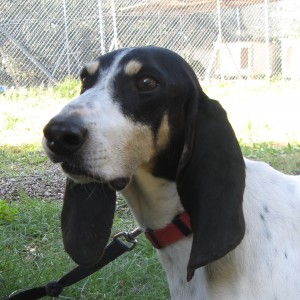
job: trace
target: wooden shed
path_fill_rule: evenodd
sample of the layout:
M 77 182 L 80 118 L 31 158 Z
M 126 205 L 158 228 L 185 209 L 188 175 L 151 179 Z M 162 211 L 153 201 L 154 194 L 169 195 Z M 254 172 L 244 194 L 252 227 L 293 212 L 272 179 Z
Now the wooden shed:
M 292 79 L 296 78 L 300 78 L 299 58 L 300 52 L 300 40 L 292 39 L 282 39 L 281 41 L 281 45 L 282 67 L 282 77 L 284 78 L 288 78 Z
M 242 42 L 228 43 L 222 43 L 219 47 L 216 54 L 215 67 L 215 75 L 222 75 L 226 77 L 236 77 L 257 78 L 266 75 L 266 69 L 269 68 L 270 75 L 272 74 L 274 66 L 274 48 L 272 44 L 268 45 L 268 50 L 269 54 L 266 58 L 266 55 L 261 55 L 266 52 L 266 44 L 264 43 L 247 41 L 240 41 Z M 268 56 L 269 61 L 266 60 Z

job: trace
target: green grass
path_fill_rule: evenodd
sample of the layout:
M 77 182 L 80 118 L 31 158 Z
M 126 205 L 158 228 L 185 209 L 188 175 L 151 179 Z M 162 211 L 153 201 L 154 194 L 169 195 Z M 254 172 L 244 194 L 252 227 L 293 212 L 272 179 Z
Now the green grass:
M 203 85 L 210 96 L 219 100 L 228 112 L 229 117 L 242 147 L 243 154 L 251 159 L 266 161 L 276 168 L 288 174 L 300 173 L 300 136 L 298 112 L 300 111 L 300 102 L 297 97 L 300 93 L 300 84 L 296 82 L 272 82 L 268 85 L 260 82 L 225 83 L 224 84 L 208 83 Z M 18 202 L 0 198 L 0 299 L 18 290 L 45 284 L 51 280 L 57 280 L 65 273 L 73 268 L 74 264 L 63 250 L 60 228 L 60 214 L 62 203 L 58 201 L 47 201 L 43 199 L 31 199 L 20 189 Z M 0 96 L 1 113 L 0 118 L 0 178 L 7 178 L 25 174 L 29 175 L 35 172 L 44 172 L 46 158 L 41 147 L 42 129 L 46 122 L 70 100 L 78 94 L 79 88 L 77 81 L 68 80 L 55 87 L 14 90 Z M 144 237 L 140 237 L 137 248 L 95 274 L 73 286 L 66 289 L 63 293 L 64 299 L 169 299 L 166 280 L 155 252 Z M 124 200 L 119 199 L 113 229 L 114 233 L 120 230 L 132 230 L 135 226 L 133 220 Z
M 242 145 L 242 151 L 244 156 L 250 159 L 255 160 L 263 161 L 268 163 L 274 168 L 283 172 L 287 174 L 300 174 L 300 144 L 288 144 L 284 146 L 272 143 L 264 142 L 266 143 L 256 143 L 249 145 Z
M 1 171 L 0 178 L 7 177 L 13 177 L 19 175 L 21 171 L 23 175 L 27 175 L 32 173 L 35 171 L 41 171 L 45 167 L 44 164 L 47 159 L 46 155 L 42 151 L 41 147 L 34 145 L 30 145 L 26 144 L 15 146 L 5 145 L 0 148 L 0 169 Z
M 60 230 L 60 214 L 62 203 L 58 201 L 45 201 L 37 199 L 30 199 L 23 194 L 19 202 L 8 202 L 9 208 L 17 211 L 17 217 L 7 221 L 2 220 L 0 224 L 0 251 L 1 255 L 0 264 L 0 299 L 7 296 L 13 292 L 26 288 L 43 285 L 52 280 L 57 280 L 75 266 L 63 249 Z M 145 239 L 141 237 L 135 252 L 129 252 L 107 267 L 75 285 L 65 289 L 62 295 L 71 299 L 142 299 L 166 299 L 168 294 L 166 282 L 162 271 L 153 249 Z M 115 217 L 113 233 L 133 227 L 133 221 L 127 211 L 119 209 Z M 154 282 L 156 286 L 155 292 L 152 287 Z M 119 205 L 122 205 L 123 200 L 119 200 Z

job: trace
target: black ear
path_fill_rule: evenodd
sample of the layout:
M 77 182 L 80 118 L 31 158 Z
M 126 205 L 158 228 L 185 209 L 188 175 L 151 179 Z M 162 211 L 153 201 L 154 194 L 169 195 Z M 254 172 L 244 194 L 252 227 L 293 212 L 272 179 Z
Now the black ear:
M 185 143 L 177 174 L 177 188 L 183 205 L 190 216 L 193 233 L 193 242 L 188 267 L 188 281 L 192 278 L 195 269 L 205 265 L 223 256 L 236 247 L 244 237 L 245 227 L 242 206 L 243 195 L 245 184 L 245 165 L 239 145 L 227 117 L 226 113 L 218 102 L 210 99 L 200 90 L 198 95 L 188 101 L 185 113 Z
M 61 222 L 64 246 L 66 251 L 77 264 L 84 266 L 89 266 L 95 264 L 101 257 L 110 235 L 115 208 L 116 198 L 116 192 L 112 190 L 106 185 L 97 183 L 77 184 L 67 179 L 63 208 L 61 218 Z

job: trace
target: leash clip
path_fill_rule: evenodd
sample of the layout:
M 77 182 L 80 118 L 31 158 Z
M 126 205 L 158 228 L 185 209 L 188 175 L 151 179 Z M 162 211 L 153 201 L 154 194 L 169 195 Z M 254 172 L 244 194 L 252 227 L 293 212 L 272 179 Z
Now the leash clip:
M 121 232 L 116 234 L 113 238 L 113 239 L 117 239 L 121 237 L 123 237 L 126 241 L 127 242 L 131 244 L 131 245 L 132 246 L 128 247 L 128 251 L 129 251 L 133 250 L 137 243 L 137 239 L 136 239 L 139 234 L 143 232 L 138 228 L 130 232 Z

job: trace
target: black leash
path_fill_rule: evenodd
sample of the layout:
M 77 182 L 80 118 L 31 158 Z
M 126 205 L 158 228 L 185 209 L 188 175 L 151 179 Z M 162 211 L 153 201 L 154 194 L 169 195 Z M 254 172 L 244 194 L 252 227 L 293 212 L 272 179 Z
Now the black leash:
M 136 229 L 129 233 L 125 232 L 115 235 L 111 243 L 106 247 L 103 255 L 100 261 L 96 264 L 92 266 L 87 268 L 79 266 L 75 268 L 62 277 L 59 281 L 52 281 L 43 286 L 30 289 L 24 291 L 3 300 L 32 300 L 39 299 L 45 296 L 56 297 L 60 295 L 64 288 L 69 286 L 87 277 L 105 266 L 126 252 L 132 250 L 135 246 L 137 242 L 136 237 L 141 233 L 141 229 Z M 124 237 L 127 242 L 131 244 L 130 246 L 122 242 L 118 237 Z

